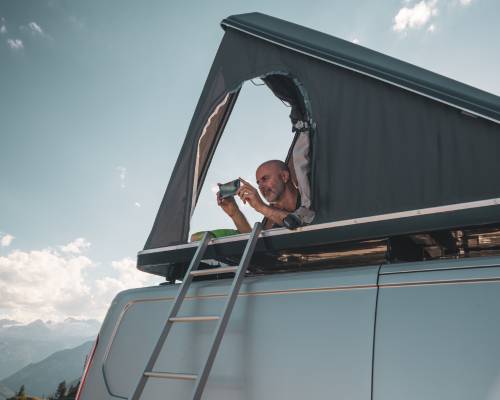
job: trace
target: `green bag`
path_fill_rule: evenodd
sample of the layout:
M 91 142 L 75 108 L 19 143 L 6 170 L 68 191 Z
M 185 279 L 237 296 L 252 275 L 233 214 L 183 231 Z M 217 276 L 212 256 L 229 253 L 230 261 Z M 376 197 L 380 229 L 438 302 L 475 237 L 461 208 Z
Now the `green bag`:
M 238 231 L 234 229 L 216 229 L 214 230 L 209 231 L 209 233 L 212 238 L 217 238 L 235 235 L 240 233 Z M 203 236 L 206 231 L 201 231 L 199 232 L 193 233 L 191 236 L 191 242 L 201 240 Z

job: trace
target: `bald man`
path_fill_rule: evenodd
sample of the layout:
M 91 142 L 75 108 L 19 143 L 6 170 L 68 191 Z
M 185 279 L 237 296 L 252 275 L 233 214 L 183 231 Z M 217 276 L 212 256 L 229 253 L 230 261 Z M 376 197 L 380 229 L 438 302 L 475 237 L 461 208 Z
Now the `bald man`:
M 300 198 L 299 193 L 292 181 L 290 172 L 286 164 L 279 160 L 271 160 L 265 162 L 258 167 L 256 171 L 256 180 L 259 191 L 249 183 L 240 178 L 241 184 L 237 194 L 244 203 L 248 203 L 251 207 L 271 221 L 274 227 L 283 226 L 283 219 L 290 213 L 296 210 L 300 205 Z M 241 233 L 246 233 L 251 231 L 250 224 L 236 203 L 234 197 L 230 197 L 222 200 L 217 192 L 217 200 L 218 204 L 233 221 L 237 229 Z M 265 204 L 258 192 L 266 199 L 269 204 Z

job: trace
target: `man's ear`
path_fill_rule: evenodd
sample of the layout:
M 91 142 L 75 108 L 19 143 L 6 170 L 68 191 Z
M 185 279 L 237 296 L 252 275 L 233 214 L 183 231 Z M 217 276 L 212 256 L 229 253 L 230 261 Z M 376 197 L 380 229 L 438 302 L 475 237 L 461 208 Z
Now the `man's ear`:
M 284 183 L 288 183 L 288 182 L 290 179 L 290 173 L 288 171 L 284 170 L 282 172 L 281 170 L 282 181 L 283 179 Z

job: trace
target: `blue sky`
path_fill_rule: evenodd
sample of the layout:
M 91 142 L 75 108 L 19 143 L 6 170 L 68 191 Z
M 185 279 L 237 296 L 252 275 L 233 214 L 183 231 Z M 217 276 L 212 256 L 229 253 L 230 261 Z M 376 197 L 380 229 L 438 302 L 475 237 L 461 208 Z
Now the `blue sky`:
M 497 21 L 500 5 L 497 0 L 346 1 L 254 1 L 170 2 L 153 0 L 146 2 L 118 1 L 0 0 L 0 303 L 0 316 L 23 320 L 74 317 L 102 317 L 112 296 L 119 290 L 159 281 L 134 270 L 135 255 L 145 242 L 223 32 L 218 23 L 227 16 L 256 10 L 349 40 L 499 95 L 500 27 Z M 245 84 L 218 150 L 193 219 L 193 230 L 231 225 L 214 204 L 213 185 L 240 175 L 252 179 L 255 165 L 269 158 L 284 158 L 290 141 L 287 109 L 264 88 Z M 278 139 L 268 145 L 270 134 Z

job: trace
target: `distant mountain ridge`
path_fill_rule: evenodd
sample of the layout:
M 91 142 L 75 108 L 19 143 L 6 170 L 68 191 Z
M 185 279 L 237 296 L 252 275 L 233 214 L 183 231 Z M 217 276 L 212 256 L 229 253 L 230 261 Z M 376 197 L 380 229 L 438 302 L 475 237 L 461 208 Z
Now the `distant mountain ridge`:
M 79 319 L 69 318 L 61 322 L 56 322 L 37 320 L 27 324 L 22 324 L 14 320 L 0 319 L 0 380 L 14 373 L 25 366 L 42 360 L 57 351 L 77 346 L 84 342 L 94 339 L 100 327 L 100 322 L 92 319 Z M 15 391 L 16 388 L 9 387 Z
M 45 322 L 39 319 L 26 324 L 22 324 L 12 320 L 0 320 L 0 338 L 5 337 L 19 337 L 20 335 L 30 339 L 45 339 L 54 340 L 61 337 L 86 337 L 95 335 L 100 327 L 100 322 L 93 319 L 82 319 L 68 318 L 60 322 L 47 321 Z
M 86 356 L 90 351 L 94 341 L 87 341 L 79 346 L 71 349 L 67 349 L 56 352 L 43 360 L 29 365 L 16 372 L 0 382 L 0 386 L 4 385 L 14 390 L 18 390 L 24 384 L 26 393 L 32 396 L 47 396 L 55 392 L 58 384 L 62 381 L 66 381 L 68 385 L 81 377 Z
M 20 324 L 17 321 L 9 319 L 0 319 L 0 328 L 11 325 Z

